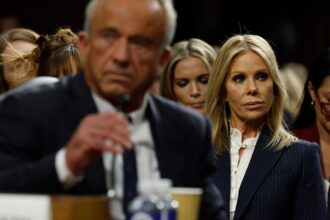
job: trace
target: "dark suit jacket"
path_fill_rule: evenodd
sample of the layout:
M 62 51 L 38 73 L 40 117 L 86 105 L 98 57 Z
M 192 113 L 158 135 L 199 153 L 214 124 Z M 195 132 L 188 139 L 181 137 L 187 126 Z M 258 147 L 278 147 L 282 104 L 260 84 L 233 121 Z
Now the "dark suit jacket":
M 306 140 L 320 144 L 320 140 L 318 130 L 315 122 L 309 127 L 299 129 L 295 129 L 291 131 L 298 137 L 302 139 Z M 327 208 L 327 219 L 330 220 L 330 191 L 328 188 L 328 196 L 327 201 L 328 199 Z M 321 166 L 323 165 L 323 161 L 321 156 Z
M 326 214 L 325 195 L 324 191 L 320 165 L 319 147 L 314 143 L 299 140 L 288 148 L 278 151 L 274 151 L 273 148 L 266 147 L 271 138 L 270 132 L 264 127 L 259 137 L 252 157 L 240 187 L 236 210 L 234 220 L 306 220 L 322 220 L 326 218 Z M 229 153 L 225 153 L 217 158 L 217 165 L 218 171 L 216 175 L 216 181 L 224 197 L 227 213 L 229 216 L 230 186 L 230 158 Z
M 58 179 L 55 168 L 55 154 L 60 148 L 64 147 L 83 117 L 97 111 L 89 89 L 84 80 L 82 73 L 72 78 L 66 78 L 55 84 L 20 89 L 6 96 L 0 104 L 0 191 L 9 192 L 52 193 L 79 194 L 106 194 L 105 178 L 102 157 L 86 169 L 83 180 L 75 186 L 67 190 L 64 189 Z M 210 126 L 207 118 L 182 107 L 171 101 L 151 96 L 146 113 L 150 123 L 161 176 L 172 180 L 174 186 L 191 187 L 202 187 L 205 192 L 203 199 L 204 200 L 202 212 L 206 219 L 222 219 L 214 216 L 221 216 L 222 197 L 217 188 L 213 186 L 209 177 L 215 170 L 215 158 L 210 141 Z

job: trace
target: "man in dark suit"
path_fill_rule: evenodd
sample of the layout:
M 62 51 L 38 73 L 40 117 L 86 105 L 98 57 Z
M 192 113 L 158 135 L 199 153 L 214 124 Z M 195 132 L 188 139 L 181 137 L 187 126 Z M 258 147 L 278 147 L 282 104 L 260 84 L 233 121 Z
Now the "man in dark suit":
M 0 191 L 7 192 L 56 193 L 85 194 L 105 194 L 109 189 L 115 191 L 114 201 L 125 202 L 126 192 L 136 188 L 126 183 L 131 176 L 126 177 L 120 168 L 126 166 L 125 154 L 136 151 L 137 178 L 170 178 L 174 186 L 191 187 L 200 187 L 204 189 L 201 213 L 201 219 L 223 219 L 223 204 L 220 192 L 214 187 L 211 179 L 214 169 L 214 155 L 210 139 L 210 122 L 203 116 L 182 107 L 170 101 L 150 95 L 147 92 L 156 77 L 161 65 L 165 63 L 170 53 L 168 47 L 174 35 L 176 23 L 176 15 L 171 1 L 153 0 L 143 0 L 138 3 L 133 0 L 93 0 L 87 5 L 84 32 L 80 33 L 78 42 L 84 62 L 84 71 L 72 78 L 66 78 L 57 83 L 20 89 L 11 93 L 3 99 L 0 105 Z M 132 118 L 131 126 L 124 116 L 124 113 Z M 119 211 L 114 218 L 124 219 Z M 117 112 L 118 106 L 123 113 Z

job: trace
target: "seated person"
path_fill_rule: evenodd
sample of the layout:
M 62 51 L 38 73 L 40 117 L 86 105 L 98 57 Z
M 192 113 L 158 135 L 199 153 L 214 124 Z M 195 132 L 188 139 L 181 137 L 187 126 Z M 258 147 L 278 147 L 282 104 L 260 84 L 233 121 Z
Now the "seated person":
M 23 60 L 24 55 L 31 53 L 32 50 L 37 47 L 36 41 L 39 37 L 39 34 L 29 29 L 23 28 L 15 28 L 17 29 L 12 29 L 5 32 L 0 35 L 0 93 L 5 92 L 15 87 L 20 84 L 26 80 L 31 78 L 26 71 L 17 72 L 17 69 L 13 62 L 17 59 Z
M 199 39 L 193 38 L 189 40 L 178 42 L 172 46 L 172 54 L 161 75 L 160 82 L 160 95 L 167 98 L 174 100 L 203 114 L 205 113 L 205 99 L 210 71 L 215 60 L 216 54 L 215 50 L 207 43 Z
M 160 66 L 166 62 L 169 56 L 169 46 L 174 36 L 176 24 L 176 13 L 171 0 L 140 0 L 137 5 L 135 0 L 92 0 L 87 4 L 84 31 L 80 32 L 78 44 L 83 60 L 83 70 L 74 76 L 61 78 L 58 83 L 29 88 L 14 92 L 4 98 L 0 104 L 0 191 L 33 193 L 106 195 L 108 191 L 113 192 L 110 203 L 113 219 L 128 219 L 127 205 L 137 195 L 136 182 L 143 179 L 153 179 L 166 178 L 171 179 L 174 187 L 195 187 L 203 189 L 200 218 L 207 220 L 225 219 L 221 193 L 216 187 L 212 178 L 215 171 L 215 157 L 210 138 L 211 127 L 207 117 L 187 109 L 170 100 L 154 96 L 148 93 Z

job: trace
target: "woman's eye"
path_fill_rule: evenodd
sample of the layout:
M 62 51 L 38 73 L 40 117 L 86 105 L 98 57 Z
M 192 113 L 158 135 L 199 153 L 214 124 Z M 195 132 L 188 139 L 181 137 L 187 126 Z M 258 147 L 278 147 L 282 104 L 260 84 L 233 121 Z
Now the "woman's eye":
M 209 79 L 209 76 L 207 75 L 203 75 L 205 76 L 202 76 L 198 78 L 198 82 L 202 83 L 203 84 L 207 84 Z
M 237 83 L 242 83 L 245 79 L 246 78 L 242 75 L 236 75 L 233 77 L 233 81 Z
M 188 81 L 186 80 L 178 80 L 177 82 L 176 80 L 176 85 L 180 87 L 183 87 L 187 85 L 188 83 Z
M 265 81 L 268 77 L 268 73 L 264 72 L 261 72 L 257 74 L 256 78 L 261 81 Z

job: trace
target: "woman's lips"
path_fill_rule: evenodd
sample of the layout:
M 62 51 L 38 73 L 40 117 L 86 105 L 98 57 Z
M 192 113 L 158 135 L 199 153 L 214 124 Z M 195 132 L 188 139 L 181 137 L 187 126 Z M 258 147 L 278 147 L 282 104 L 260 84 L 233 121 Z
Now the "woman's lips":
M 257 109 L 261 107 L 262 106 L 262 102 L 249 102 L 243 105 L 246 109 L 251 110 Z
M 204 107 L 205 106 L 205 102 L 198 102 L 194 103 L 188 104 L 193 108 L 199 109 Z

